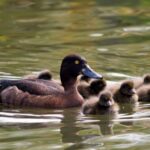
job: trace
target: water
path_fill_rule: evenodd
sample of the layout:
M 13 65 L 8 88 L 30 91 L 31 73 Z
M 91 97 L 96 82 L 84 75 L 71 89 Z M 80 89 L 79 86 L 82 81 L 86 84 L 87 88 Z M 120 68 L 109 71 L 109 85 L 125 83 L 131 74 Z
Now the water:
M 81 0 L 83 1 L 75 0 L 70 1 L 66 0 L 0 0 L 0 78 L 19 78 L 24 75 L 28 74 L 32 72 L 36 72 L 46 68 L 51 70 L 55 78 L 59 78 L 59 69 L 62 58 L 67 54 L 72 53 L 78 53 L 86 57 L 90 65 L 95 70 L 103 74 L 108 80 L 115 81 L 126 78 L 139 76 L 149 72 L 150 65 L 149 64 L 150 52 L 149 48 L 150 36 L 150 0 L 128 0 L 124 1 L 118 0 Z M 99 149 L 106 150 L 110 149 L 139 150 L 149 150 L 150 142 L 150 110 L 149 112 L 150 105 L 147 103 L 139 103 L 141 105 L 130 108 L 128 106 L 116 116 L 86 116 L 82 115 L 79 108 L 75 108 L 59 110 L 23 109 L 17 108 L 5 108 L 1 105 L 0 112 L 0 150 L 21 150 L 26 150 L 71 149 L 84 149 L 88 150 Z

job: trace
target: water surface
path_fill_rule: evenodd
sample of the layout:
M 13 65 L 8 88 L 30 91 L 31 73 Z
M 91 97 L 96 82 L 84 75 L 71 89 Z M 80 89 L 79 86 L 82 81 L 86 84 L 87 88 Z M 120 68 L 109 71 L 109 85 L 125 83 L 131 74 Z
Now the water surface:
M 51 70 L 55 78 L 59 78 L 59 69 L 62 58 L 67 54 L 73 53 L 77 53 L 85 57 L 92 68 L 98 72 L 102 73 L 108 80 L 115 81 L 131 77 L 141 76 L 145 73 L 149 73 L 150 63 L 149 64 L 150 54 L 150 4 L 149 0 L 128 0 L 124 1 L 120 0 L 81 0 L 83 1 L 75 0 L 70 1 L 68 0 L 0 0 L 0 78 L 19 78 L 24 75 L 28 74 L 32 72 L 37 72 L 46 68 Z M 86 116 L 82 115 L 79 108 L 56 110 L 9 108 L 0 107 L 0 150 L 21 150 L 25 150 L 71 149 L 87 149 L 85 150 L 100 149 L 106 150 L 110 149 L 141 150 L 141 149 L 148 150 L 150 145 L 150 110 L 150 105 L 147 103 L 140 103 L 139 106 L 131 107 L 125 107 L 117 116 Z

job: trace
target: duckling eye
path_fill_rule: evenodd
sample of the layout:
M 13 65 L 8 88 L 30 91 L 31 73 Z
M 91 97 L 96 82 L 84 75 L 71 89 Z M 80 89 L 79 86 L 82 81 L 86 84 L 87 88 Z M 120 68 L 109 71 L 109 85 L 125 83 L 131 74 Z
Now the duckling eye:
M 80 62 L 79 60 L 75 60 L 74 62 L 77 66 Z

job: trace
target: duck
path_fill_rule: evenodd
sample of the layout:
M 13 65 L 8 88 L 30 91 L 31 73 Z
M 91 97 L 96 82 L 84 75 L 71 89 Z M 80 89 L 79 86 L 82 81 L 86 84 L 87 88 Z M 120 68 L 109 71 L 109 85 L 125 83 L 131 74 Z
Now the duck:
M 146 85 L 144 85 L 140 87 L 137 89 L 137 93 L 139 97 L 139 101 L 146 102 L 150 102 L 150 84 Z
M 104 90 L 104 89 L 106 86 L 106 81 L 103 79 L 95 79 L 93 80 L 89 83 L 87 83 L 83 82 L 79 83 L 78 88 L 79 93 L 83 96 L 84 99 L 87 99 L 92 96 L 98 96 L 99 93 L 103 90 Z
M 79 93 L 77 89 L 77 77 L 81 74 L 85 75 L 91 78 L 98 79 L 102 78 L 102 75 L 99 74 L 94 71 L 88 64 L 85 58 L 80 56 L 81 55 L 74 54 L 70 54 L 65 57 L 62 61 L 60 69 L 60 77 L 62 86 L 53 81 L 48 81 L 51 82 L 47 85 L 42 82 L 23 79 L 17 80 L 0 80 L 0 95 L 1 103 L 4 105 L 11 106 L 30 107 L 51 108 L 65 108 L 81 106 L 83 102 L 83 98 Z
M 109 91 L 105 90 L 104 91 L 100 93 L 99 98 L 97 97 L 92 97 L 83 103 L 82 108 L 82 113 L 85 114 L 93 114 L 91 115 L 98 114 L 110 114 L 117 113 L 119 110 L 119 105 L 115 102 L 113 98 L 113 94 Z
M 118 103 L 134 103 L 138 102 L 138 96 L 136 90 L 135 90 L 133 81 L 129 81 L 131 80 L 122 82 L 120 86 L 118 88 L 118 85 L 116 89 L 115 85 L 113 91 L 113 96 L 114 100 Z
M 49 70 L 45 69 L 45 70 L 40 71 L 37 75 L 31 74 L 24 76 L 23 79 L 30 79 L 28 80 L 32 79 L 30 80 L 35 79 L 39 79 L 48 80 L 52 80 L 52 74 Z

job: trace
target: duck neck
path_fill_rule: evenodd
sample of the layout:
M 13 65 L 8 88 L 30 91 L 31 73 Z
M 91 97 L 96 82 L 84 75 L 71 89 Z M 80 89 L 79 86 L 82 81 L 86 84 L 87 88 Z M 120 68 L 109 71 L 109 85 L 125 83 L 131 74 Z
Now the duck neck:
M 62 85 L 63 86 L 65 91 L 70 89 L 71 88 L 76 88 L 77 86 L 77 77 L 73 77 L 69 74 L 71 73 L 66 71 L 62 69 L 60 71 L 60 77 Z
M 66 92 L 67 91 L 73 90 L 77 91 L 77 79 L 72 79 L 74 78 L 70 79 L 68 78 L 67 80 L 61 79 L 62 84 Z

